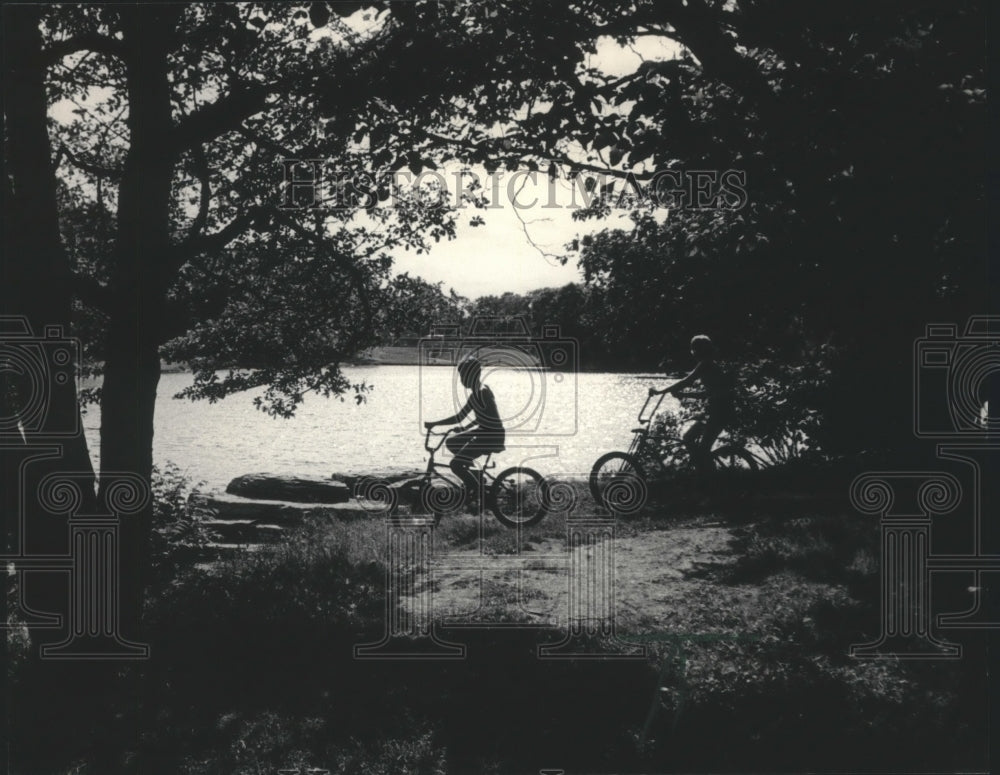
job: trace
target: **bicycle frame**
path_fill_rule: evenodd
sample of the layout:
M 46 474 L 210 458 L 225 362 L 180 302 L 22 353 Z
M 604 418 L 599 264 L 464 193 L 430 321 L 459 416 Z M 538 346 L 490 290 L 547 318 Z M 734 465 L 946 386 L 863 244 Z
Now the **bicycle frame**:
M 645 446 L 649 439 L 649 428 L 652 420 L 658 413 L 666 394 L 661 394 L 657 396 L 648 396 L 638 414 L 637 419 L 640 427 L 632 428 L 634 435 L 632 441 L 627 452 L 638 460 L 642 460 L 642 455 Z M 759 455 L 750 450 L 746 449 L 745 442 L 734 438 L 724 431 L 717 443 L 721 442 L 722 446 L 731 445 L 736 445 L 743 450 L 759 464 L 767 464 L 766 460 Z M 685 445 L 679 434 L 674 438 L 676 445 Z M 666 469 L 667 465 L 665 460 L 660 460 L 660 465 Z M 713 450 L 717 448 L 713 444 Z M 654 397 L 658 400 L 653 402 Z
M 426 431 L 424 446 L 429 455 L 427 466 L 424 477 L 428 481 L 435 477 L 443 479 L 453 484 L 464 486 L 461 482 L 456 481 L 449 464 L 435 461 L 435 455 L 441 448 L 449 435 L 458 432 L 458 428 L 451 428 L 442 433 L 436 433 L 429 427 Z M 477 474 L 485 486 L 495 480 L 487 470 L 495 467 L 495 463 L 491 464 L 492 453 L 488 453 L 483 462 L 482 466 L 470 466 L 470 470 Z M 439 437 L 437 443 L 432 445 L 431 436 Z M 446 471 L 451 475 L 447 476 L 439 471 Z
M 633 428 L 633 438 L 627 453 L 637 457 L 641 454 L 649 435 L 649 425 L 658 412 L 666 394 L 659 394 L 658 396 L 648 395 L 637 416 L 637 421 L 640 427 Z M 658 400 L 653 402 L 654 397 Z M 651 402 L 653 407 L 650 409 Z

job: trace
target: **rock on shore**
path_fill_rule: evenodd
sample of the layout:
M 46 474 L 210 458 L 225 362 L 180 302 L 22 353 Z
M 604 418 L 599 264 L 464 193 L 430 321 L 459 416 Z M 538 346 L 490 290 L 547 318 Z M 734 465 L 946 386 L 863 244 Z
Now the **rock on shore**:
M 282 476 L 258 473 L 244 475 L 231 480 L 226 489 L 226 493 L 245 498 L 302 503 L 330 504 L 347 503 L 351 498 L 351 488 L 343 482 L 315 477 Z
M 189 506 L 219 537 L 222 545 L 253 545 L 277 540 L 286 528 L 301 524 L 308 519 L 349 519 L 378 516 L 384 513 L 386 489 L 392 491 L 391 501 L 401 504 L 412 504 L 418 496 L 416 484 L 421 472 L 410 470 L 393 470 L 377 475 L 332 474 L 330 478 L 271 475 L 260 473 L 243 475 L 232 480 L 223 492 L 193 492 L 189 498 Z

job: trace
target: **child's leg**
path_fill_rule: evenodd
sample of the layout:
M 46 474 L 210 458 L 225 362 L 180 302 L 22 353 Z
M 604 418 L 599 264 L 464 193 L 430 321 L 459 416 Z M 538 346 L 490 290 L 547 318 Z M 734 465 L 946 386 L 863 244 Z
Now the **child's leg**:
M 454 456 L 449 465 L 451 469 L 462 482 L 470 499 L 479 499 L 480 484 L 478 475 L 471 470 L 474 459 L 482 454 L 477 436 L 474 432 L 458 433 L 446 441 L 449 450 Z
M 711 466 L 706 467 L 706 463 L 703 448 L 702 440 L 705 435 L 706 423 L 704 418 L 698 418 L 683 435 L 682 439 L 687 449 L 691 459 L 692 464 L 696 467 L 699 472 L 711 471 Z
M 701 435 L 697 443 L 697 463 L 703 472 L 709 473 L 714 470 L 714 462 L 712 458 L 711 451 L 713 446 L 723 429 L 723 424 L 714 417 L 707 417 L 704 423 Z
M 449 465 L 451 469 L 462 482 L 470 499 L 479 496 L 480 483 L 477 474 L 472 471 L 472 467 L 473 461 L 467 458 L 456 458 L 452 459 Z
M 702 419 L 698 417 L 682 435 L 682 440 L 690 453 L 694 454 L 704 429 L 704 423 Z

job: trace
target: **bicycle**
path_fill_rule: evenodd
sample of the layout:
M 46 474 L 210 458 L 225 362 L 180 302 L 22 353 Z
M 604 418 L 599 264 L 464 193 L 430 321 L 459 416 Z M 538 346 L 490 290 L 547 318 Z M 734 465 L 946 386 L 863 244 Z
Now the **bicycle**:
M 651 461 L 655 460 L 664 471 L 678 471 L 691 465 L 689 449 L 678 434 L 669 434 L 662 442 L 658 450 L 650 449 L 650 424 L 666 395 L 660 393 L 658 399 L 647 415 L 653 395 L 649 395 L 638 414 L 639 427 L 632 429 L 633 438 L 627 452 L 613 451 L 599 457 L 592 468 L 589 479 L 591 495 L 598 504 L 615 513 L 632 514 L 638 511 L 644 503 L 651 471 Z M 743 447 L 734 443 L 726 443 L 710 452 L 716 470 L 755 471 L 759 468 L 757 459 Z
M 497 466 L 491 460 L 493 453 L 488 453 L 481 467 L 470 468 L 480 481 L 480 494 L 486 493 L 486 505 L 500 523 L 511 528 L 532 526 L 542 520 L 549 510 L 548 483 L 540 473 L 528 467 L 518 466 L 505 469 L 495 476 L 489 472 Z M 453 427 L 441 434 L 427 428 L 424 445 L 430 454 L 426 471 L 419 481 L 420 500 L 433 515 L 437 525 L 444 514 L 457 512 L 464 501 L 466 488 L 455 476 L 448 464 L 435 461 L 435 455 L 441 448 L 447 437 L 462 429 Z M 436 444 L 431 441 L 432 436 L 438 437 Z

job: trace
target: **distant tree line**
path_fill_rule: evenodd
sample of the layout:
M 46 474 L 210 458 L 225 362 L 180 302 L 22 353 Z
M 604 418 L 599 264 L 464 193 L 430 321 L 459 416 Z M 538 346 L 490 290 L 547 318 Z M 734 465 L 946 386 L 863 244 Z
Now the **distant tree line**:
M 393 280 L 399 286 L 393 305 L 384 311 L 383 341 L 414 340 L 431 332 L 435 326 L 453 324 L 466 336 L 476 318 L 492 319 L 501 329 L 503 319 L 524 319 L 533 336 L 542 336 L 544 326 L 557 326 L 560 335 L 577 341 L 581 368 L 587 370 L 636 371 L 663 370 L 680 372 L 690 365 L 689 340 L 696 333 L 708 334 L 717 344 L 721 357 L 734 362 L 755 361 L 765 357 L 790 366 L 825 344 L 810 337 L 799 319 L 781 306 L 780 288 L 765 265 L 740 261 L 742 254 L 752 251 L 764 238 L 749 239 L 739 224 L 720 229 L 708 216 L 702 230 L 690 229 L 691 219 L 682 222 L 638 216 L 633 230 L 607 229 L 576 243 L 583 282 L 516 293 L 511 292 L 468 299 L 438 285 L 404 275 Z

